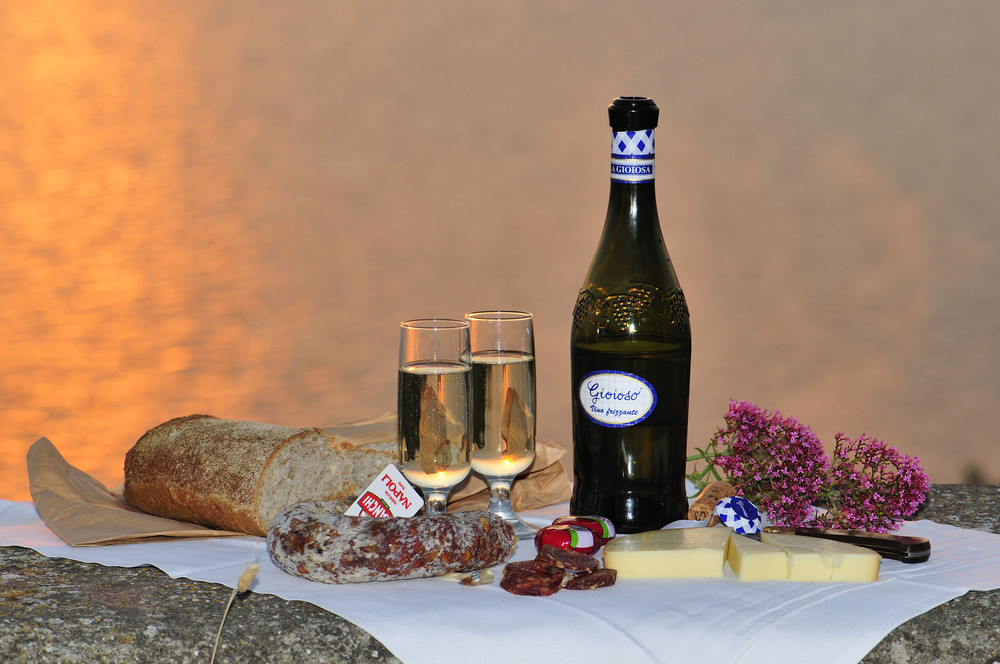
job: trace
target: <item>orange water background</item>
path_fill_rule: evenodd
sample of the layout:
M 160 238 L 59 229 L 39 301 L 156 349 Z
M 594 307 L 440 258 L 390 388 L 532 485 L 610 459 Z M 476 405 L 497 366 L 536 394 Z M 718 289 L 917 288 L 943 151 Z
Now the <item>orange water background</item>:
M 618 94 L 651 95 L 662 109 L 657 138 L 657 189 L 664 234 L 691 307 L 694 337 L 690 446 L 703 443 L 719 425 L 731 397 L 798 417 L 830 444 L 836 432 L 873 435 L 920 457 L 935 482 L 1000 479 L 995 432 L 1000 430 L 1000 258 L 1000 155 L 998 4 L 986 2 L 744 3 L 527 2 L 384 6 L 362 2 L 125 3 L 84 0 L 0 4 L 0 499 L 29 499 L 24 453 L 40 435 L 50 438 L 69 461 L 109 485 L 120 483 L 123 454 L 145 430 L 170 418 L 195 412 L 296 425 L 324 425 L 393 410 L 399 320 L 501 306 L 535 312 L 540 438 L 569 446 L 568 338 L 572 305 L 600 233 L 606 202 L 609 146 L 605 107 Z

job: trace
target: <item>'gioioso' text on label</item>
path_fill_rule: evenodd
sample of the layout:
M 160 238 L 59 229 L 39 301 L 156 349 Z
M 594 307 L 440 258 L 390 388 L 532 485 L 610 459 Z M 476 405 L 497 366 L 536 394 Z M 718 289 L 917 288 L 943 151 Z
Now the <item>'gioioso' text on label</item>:
M 590 373 L 582 379 L 579 388 L 580 405 L 591 420 L 604 426 L 613 427 L 625 427 L 635 425 L 648 417 L 655 407 L 657 398 L 655 390 L 649 382 L 638 376 L 626 372 L 614 371 L 600 371 Z

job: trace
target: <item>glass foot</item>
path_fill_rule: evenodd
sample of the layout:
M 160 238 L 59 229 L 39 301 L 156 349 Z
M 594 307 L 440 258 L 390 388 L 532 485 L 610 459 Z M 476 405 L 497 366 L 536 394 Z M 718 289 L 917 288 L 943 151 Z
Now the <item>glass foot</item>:
M 499 516 L 512 526 L 515 534 L 520 541 L 532 540 L 539 529 L 534 527 L 520 519 L 514 510 L 510 501 L 510 482 L 501 480 L 489 480 L 491 497 L 488 511 Z
M 505 519 L 512 527 L 519 541 L 525 541 L 532 542 L 539 529 L 525 522 L 515 515 L 513 519 Z

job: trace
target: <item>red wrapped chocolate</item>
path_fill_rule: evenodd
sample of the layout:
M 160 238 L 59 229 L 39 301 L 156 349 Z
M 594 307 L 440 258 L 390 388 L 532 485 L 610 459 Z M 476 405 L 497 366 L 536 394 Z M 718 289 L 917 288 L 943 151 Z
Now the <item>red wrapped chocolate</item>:
M 589 555 L 599 550 L 602 545 L 601 541 L 590 528 L 576 525 L 560 524 L 544 527 L 538 531 L 534 539 L 537 550 L 541 550 L 542 546 L 549 545 L 564 549 L 568 549 Z
M 599 516 L 563 516 L 554 520 L 552 525 L 570 525 L 587 528 L 593 531 L 600 540 L 601 546 L 612 540 L 616 535 L 615 527 L 609 519 Z

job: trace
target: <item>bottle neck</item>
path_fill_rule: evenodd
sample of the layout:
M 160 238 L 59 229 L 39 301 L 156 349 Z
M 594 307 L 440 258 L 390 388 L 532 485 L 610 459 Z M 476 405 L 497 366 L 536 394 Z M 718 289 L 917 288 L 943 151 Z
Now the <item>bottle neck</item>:
M 643 154 L 636 156 L 621 153 L 628 147 L 617 133 L 612 148 L 612 177 L 608 209 L 603 232 L 574 311 L 574 339 L 592 342 L 602 339 L 643 338 L 649 339 L 671 334 L 673 317 L 664 314 L 680 289 L 664 243 L 657 213 L 652 167 L 653 153 L 651 140 Z M 645 168 L 622 168 L 623 164 L 641 166 Z M 639 148 L 636 136 L 631 136 L 634 147 Z
M 644 129 L 635 131 L 621 131 L 613 130 L 611 146 L 611 183 L 626 184 L 652 184 L 654 180 L 655 129 Z
M 608 222 L 619 224 L 627 221 L 633 232 L 641 231 L 646 225 L 654 225 L 659 232 L 659 223 L 657 211 L 654 184 L 651 182 L 639 184 L 627 184 L 612 182 L 610 187 L 608 207 Z
M 608 222 L 630 220 L 631 232 L 642 232 L 641 226 L 652 225 L 657 236 L 660 232 L 656 208 L 654 172 L 655 142 L 655 129 L 644 129 L 636 131 L 613 131 L 611 150 L 611 178 L 608 214 Z

